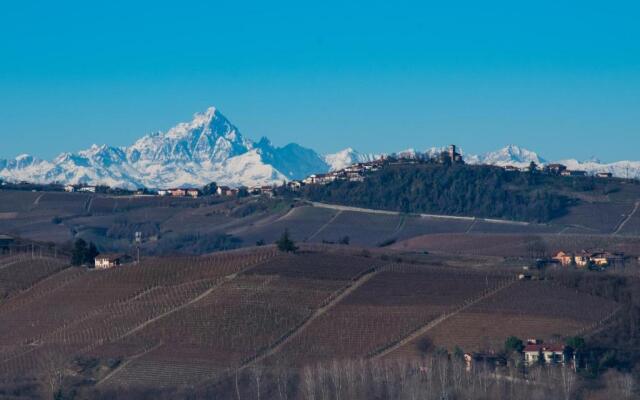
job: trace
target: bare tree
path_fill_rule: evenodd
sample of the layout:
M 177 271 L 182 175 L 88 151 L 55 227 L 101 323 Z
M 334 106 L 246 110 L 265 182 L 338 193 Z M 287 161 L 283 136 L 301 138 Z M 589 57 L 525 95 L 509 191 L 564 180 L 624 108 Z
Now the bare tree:
M 560 374 L 560 380 L 563 396 L 565 400 L 570 400 L 573 396 L 574 391 L 575 389 L 576 377 L 574 373 L 569 366 L 562 366 Z
M 241 400 L 239 385 L 239 381 L 238 370 L 236 370 L 235 373 L 235 388 L 237 399 L 237 400 Z
M 51 349 L 47 349 L 39 356 L 39 367 L 42 375 L 43 383 L 43 392 L 45 398 L 53 399 L 56 394 L 62 389 L 62 385 L 65 374 L 67 360 L 63 353 Z
M 316 391 L 315 386 L 314 372 L 312 368 L 307 366 L 303 370 L 302 374 L 303 378 L 303 391 L 305 399 L 314 400 L 316 399 Z

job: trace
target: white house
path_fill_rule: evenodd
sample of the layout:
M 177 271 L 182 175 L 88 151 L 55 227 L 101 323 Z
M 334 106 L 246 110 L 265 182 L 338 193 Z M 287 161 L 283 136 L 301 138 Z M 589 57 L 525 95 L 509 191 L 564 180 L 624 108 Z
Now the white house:
M 530 364 L 530 365 L 539 362 L 539 357 L 543 355 L 545 363 L 551 364 L 556 363 L 566 363 L 564 351 L 566 346 L 556 344 L 528 343 L 525 347 L 523 351 L 525 358 L 525 363 Z
M 94 263 L 96 269 L 106 269 L 114 267 L 120 265 L 123 258 L 123 256 L 118 254 L 101 254 L 95 257 L 95 265 Z

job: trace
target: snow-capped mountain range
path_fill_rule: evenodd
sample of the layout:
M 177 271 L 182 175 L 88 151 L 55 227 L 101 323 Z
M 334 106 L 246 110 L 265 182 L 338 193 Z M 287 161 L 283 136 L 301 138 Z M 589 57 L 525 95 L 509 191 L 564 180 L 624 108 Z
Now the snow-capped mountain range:
M 179 124 L 167 131 L 145 135 L 129 147 L 93 146 L 86 150 L 75 153 L 63 153 L 51 161 L 38 159 L 26 153 L 10 160 L 0 160 L 0 178 L 8 180 L 47 183 L 106 185 L 114 187 L 140 188 L 198 187 L 213 181 L 219 184 L 238 186 L 243 185 L 250 186 L 277 183 L 287 180 L 303 178 L 311 174 L 341 169 L 354 163 L 374 160 L 382 155 L 360 153 L 350 148 L 331 154 L 323 155 L 294 143 L 281 147 L 274 146 L 266 137 L 256 142 L 244 137 L 234 125 L 216 109 L 212 107 L 201 113 L 195 114 L 192 121 Z M 526 166 L 532 161 L 542 165 L 548 162 L 531 151 L 511 145 L 497 151 L 479 155 L 464 154 L 466 163 L 479 164 Z M 640 161 L 624 161 L 608 164 L 604 164 L 594 161 L 581 162 L 571 159 L 560 161 L 571 169 L 579 169 L 591 172 L 610 172 L 619 177 L 640 177 Z M 429 155 L 439 154 L 444 148 L 430 148 L 421 153 Z M 410 149 L 395 154 L 416 155 L 418 151 Z

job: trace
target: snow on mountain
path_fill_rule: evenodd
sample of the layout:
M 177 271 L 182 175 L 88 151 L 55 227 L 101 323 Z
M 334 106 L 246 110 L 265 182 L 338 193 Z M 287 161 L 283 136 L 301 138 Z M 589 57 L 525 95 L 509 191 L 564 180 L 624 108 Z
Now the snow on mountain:
M 621 178 L 627 178 L 640 179 L 640 161 L 620 161 L 612 163 L 602 163 L 598 161 L 586 161 L 582 162 L 574 159 L 570 159 L 566 160 L 557 161 L 566 166 L 571 170 L 583 170 L 590 174 L 594 174 L 602 172 L 605 173 L 611 173 L 613 176 Z
M 244 185 L 248 186 L 279 183 L 285 180 L 301 179 L 311 174 L 343 169 L 351 164 L 379 159 L 382 155 L 361 153 L 351 148 L 322 156 L 312 150 L 293 143 L 280 147 L 274 146 L 266 137 L 256 142 L 245 138 L 235 126 L 215 108 L 211 107 L 203 113 L 195 114 L 190 122 L 181 123 L 165 132 L 147 134 L 128 147 L 93 146 L 77 153 L 63 153 L 51 161 L 41 160 L 25 153 L 11 160 L 0 160 L 0 178 L 15 181 L 27 181 L 40 183 L 89 184 L 131 188 L 146 187 L 150 188 L 189 187 L 201 186 L 213 181 L 225 185 L 237 186 Z M 499 150 L 481 155 L 465 154 L 460 150 L 466 163 L 524 167 L 532 161 L 542 166 L 548 162 L 535 152 L 513 145 L 509 145 Z M 607 164 L 594 160 L 581 162 L 573 159 L 559 161 L 574 170 L 585 170 L 590 173 L 609 172 L 618 177 L 640 178 L 640 161 L 623 161 Z M 436 158 L 447 147 L 432 147 L 420 154 Z M 412 148 L 395 154 L 396 156 L 416 157 L 419 153 Z
M 501 149 L 481 155 L 468 155 L 464 156 L 465 162 L 472 164 L 484 164 L 502 166 L 510 165 L 518 167 L 524 167 L 529 165 L 532 161 L 540 165 L 546 163 L 546 160 L 538 156 L 538 154 L 532 151 L 513 145 L 509 145 Z
M 329 167 L 330 171 L 339 170 L 344 168 L 350 165 L 362 162 L 367 162 L 372 161 L 381 157 L 380 155 L 369 154 L 357 152 L 357 151 L 350 147 L 333 154 L 328 154 L 324 156 L 324 161 Z
M 0 177 L 16 181 L 23 180 L 42 183 L 55 182 L 75 184 L 79 183 L 134 188 L 140 187 L 163 188 L 177 186 L 189 187 L 200 186 L 213 181 L 226 185 L 258 185 L 279 183 L 285 180 L 302 178 L 312 173 L 327 171 L 329 167 L 317 153 L 294 143 L 280 148 L 273 145 L 265 138 L 256 144 L 248 139 L 216 109 L 212 107 L 201 113 L 195 114 L 190 122 L 180 123 L 166 132 L 157 132 L 143 136 L 130 147 L 93 146 L 77 153 L 62 153 L 51 162 L 35 159 L 28 155 L 22 155 L 13 160 L 0 160 Z
M 539 165 L 549 164 L 550 162 L 541 157 L 535 152 L 514 145 L 510 145 L 499 150 L 481 155 L 472 155 L 464 156 L 465 162 L 472 164 L 485 164 L 503 166 L 510 165 L 515 166 L 520 168 L 528 166 L 532 161 Z M 640 161 L 620 161 L 612 163 L 602 163 L 598 159 L 594 158 L 587 161 L 579 161 L 575 159 L 569 159 L 556 161 L 552 162 L 565 165 L 570 170 L 582 170 L 592 175 L 601 172 L 607 172 L 616 177 L 623 178 L 640 178 Z
M 329 167 L 325 161 L 314 151 L 294 143 L 290 143 L 283 147 L 275 147 L 268 139 L 263 137 L 259 142 L 254 145 L 260 155 L 263 162 L 272 166 L 289 180 L 294 179 L 302 179 L 312 174 L 320 172 L 325 172 Z

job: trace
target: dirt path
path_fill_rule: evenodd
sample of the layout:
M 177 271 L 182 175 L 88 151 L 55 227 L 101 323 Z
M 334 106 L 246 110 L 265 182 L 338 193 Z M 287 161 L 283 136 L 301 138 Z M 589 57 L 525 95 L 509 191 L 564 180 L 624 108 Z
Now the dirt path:
M 333 222 L 334 222 L 337 217 L 343 212 L 340 209 L 337 213 L 324 224 L 315 232 L 305 240 L 305 242 L 311 240 L 315 237 L 320 233 L 328 226 Z
M 518 282 L 517 280 L 511 280 L 506 283 L 501 285 L 494 289 L 465 304 L 454 311 L 443 315 L 431 321 L 422 327 L 400 340 L 370 354 L 368 358 L 375 359 L 382 358 L 401 347 L 418 338 L 450 318 L 464 311 L 474 305 L 496 294 Z
M 31 209 L 32 210 L 36 208 L 39 204 L 40 201 L 44 195 L 44 193 L 42 194 L 40 194 L 35 200 Z
M 261 353 L 242 364 L 237 370 L 239 371 L 259 362 L 281 350 L 287 344 L 292 340 L 297 337 L 303 332 L 317 319 L 326 313 L 338 304 L 345 298 L 351 294 L 378 274 L 381 269 L 374 269 L 362 275 L 351 284 L 336 295 L 323 306 L 320 307 L 303 322 L 291 331 L 284 335 L 276 342 Z
M 234 278 L 230 278 L 222 281 L 214 285 L 199 295 L 193 298 L 186 302 L 179 305 L 144 322 L 140 324 L 121 335 L 112 340 L 112 342 L 116 342 L 125 338 L 132 335 L 157 321 L 167 317 L 185 308 L 198 302 L 206 297 L 223 284 Z
M 124 369 L 128 365 L 134 361 L 153 351 L 161 346 L 162 342 L 140 353 L 133 355 L 123 362 L 117 367 L 94 385 L 97 387 L 100 386 Z
M 473 228 L 474 228 L 477 223 L 477 221 L 479 220 L 475 219 L 474 220 L 469 226 L 466 230 L 465 233 L 466 234 L 470 233 Z
M 430 214 L 418 213 L 420 214 L 412 214 L 425 218 L 444 219 L 448 219 L 468 221 L 474 221 L 479 219 L 491 223 L 525 226 L 532 225 L 527 222 L 500 219 L 486 218 L 480 218 L 465 216 Z M 350 211 L 386 215 L 399 215 L 406 214 L 400 212 L 365 208 L 339 205 L 316 202 L 310 202 L 314 207 L 327 208 L 342 211 Z
M 405 215 L 401 215 L 398 224 L 394 230 L 389 237 L 389 239 L 397 239 L 397 238 L 400 233 L 404 228 L 406 223 L 406 217 Z
M 617 235 L 627 223 L 636 213 L 638 210 L 640 206 L 640 201 L 637 201 L 634 206 L 634 207 L 632 211 L 629 215 L 627 215 L 625 219 L 623 219 L 612 234 L 613 235 Z
M 90 197 L 87 202 L 85 206 L 85 209 L 86 213 L 90 213 L 91 212 L 91 208 L 94 198 L 94 196 L 90 196 Z

